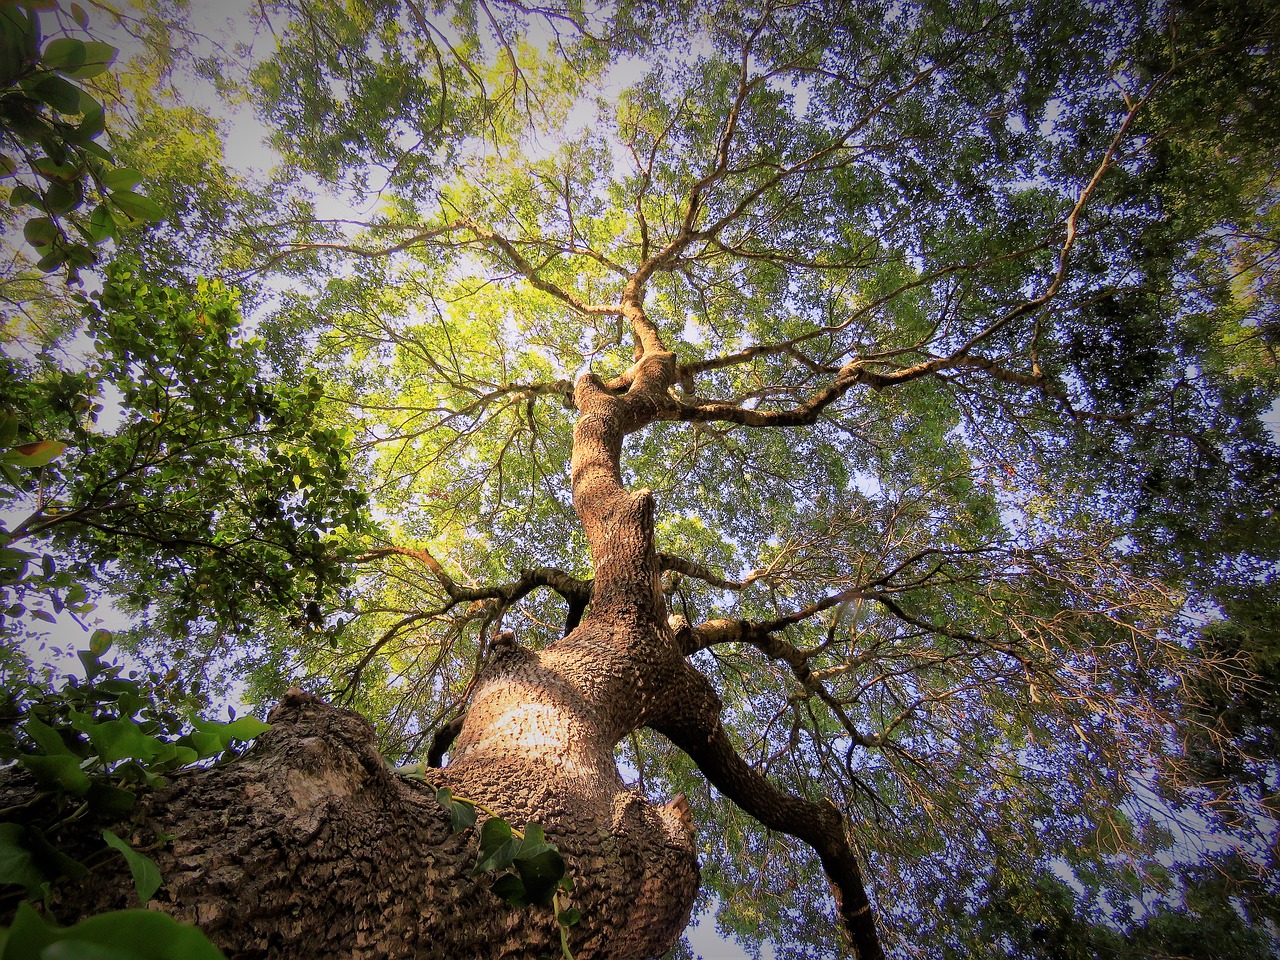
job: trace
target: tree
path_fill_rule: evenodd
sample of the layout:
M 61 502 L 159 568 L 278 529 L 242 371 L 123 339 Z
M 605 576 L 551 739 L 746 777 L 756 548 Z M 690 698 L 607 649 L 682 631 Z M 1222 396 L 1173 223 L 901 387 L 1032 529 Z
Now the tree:
M 312 471 L 254 464 L 280 447 L 227 444 L 203 491 L 236 549 L 192 549 L 193 536 L 154 536 L 182 587 L 172 596 L 147 594 L 138 527 L 77 527 L 78 489 L 68 482 L 60 546 L 75 561 L 112 560 L 102 582 L 139 606 L 138 651 L 161 635 L 245 678 L 261 703 L 296 683 L 376 719 L 380 753 L 430 782 L 445 802 L 384 770 L 369 727 L 297 690 L 286 695 L 256 756 L 181 778 L 143 802 L 136 829 L 171 880 L 156 902 L 199 923 L 229 952 L 399 955 L 552 953 L 562 932 L 573 956 L 654 956 L 672 947 L 703 880 L 726 899 L 726 926 L 787 941 L 783 955 L 828 952 L 1027 955 L 1176 948 L 1191 914 L 1256 947 L 1273 899 L 1267 709 L 1232 716 L 1236 690 L 1264 696 L 1269 646 L 1248 632 L 1267 620 L 1275 567 L 1275 326 L 1275 10 L 1194 4 L 618 4 L 602 11 L 495 4 L 296 3 L 264 6 L 258 22 L 273 46 L 238 79 L 228 60 L 199 62 L 266 117 L 286 165 L 233 229 L 209 239 L 200 270 L 257 271 L 256 391 L 315 376 L 296 443 Z M 517 826 L 537 822 L 563 854 L 575 889 L 510 899 L 553 900 L 561 925 L 534 908 L 509 911 L 468 872 L 471 828 L 456 796 Z M 90 309 L 111 351 L 140 288 L 195 282 L 153 233 Z M 235 590 L 237 561 L 258 556 L 250 530 L 278 515 L 277 590 Z M 1190 828 L 1231 853 L 1230 882 L 1210 883 L 1179 841 Z M 169 231 L 181 237 L 184 212 L 229 211 L 225 184 L 174 206 Z M 183 483 L 160 472 L 146 498 L 160 516 Z M 85 902 L 121 901 L 107 871 L 80 887 Z M 317 217 L 324 189 L 372 213 Z M 225 433 L 250 397 L 243 379 L 226 387 Z M 371 511 L 340 494 L 360 475 Z M 239 889 L 253 890 L 258 912 L 234 907 Z M 194 358 L 171 382 L 200 382 Z

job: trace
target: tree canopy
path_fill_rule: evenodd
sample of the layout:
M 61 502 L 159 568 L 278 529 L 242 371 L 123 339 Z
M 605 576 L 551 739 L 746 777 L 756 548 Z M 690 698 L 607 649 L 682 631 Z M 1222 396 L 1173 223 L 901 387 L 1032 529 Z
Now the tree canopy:
M 624 390 L 650 335 L 676 354 L 673 386 L 621 455 L 626 485 L 653 491 L 664 600 L 694 664 L 714 686 L 736 752 L 784 791 L 843 811 L 890 956 L 1266 956 L 1277 913 L 1275 756 L 1277 705 L 1277 306 L 1280 8 L 1271 3 L 618 2 L 602 6 L 289 0 L 257 5 L 223 47 L 206 38 L 182 4 L 42 12 L 47 35 L 104 37 L 134 55 L 106 72 L 85 70 L 68 45 L 23 48 L 0 99 L 14 244 L 0 280 L 4 462 L 3 628 L 10 640 L 98 602 L 130 616 L 129 649 L 183 687 L 266 705 L 297 684 L 371 717 L 392 762 L 438 761 L 499 636 L 542 649 L 576 626 L 593 599 L 591 554 L 573 505 L 570 470 L 579 377 Z M 655 799 L 686 793 L 722 929 L 788 957 L 838 955 L 837 920 L 812 852 L 761 826 L 701 780 L 687 753 L 641 729 L 619 751 L 630 778 Z M 262 120 L 275 153 L 270 170 L 240 170 L 225 152 L 235 108 Z M 6 690 L 21 704 L 29 674 L 16 645 L 5 652 Z

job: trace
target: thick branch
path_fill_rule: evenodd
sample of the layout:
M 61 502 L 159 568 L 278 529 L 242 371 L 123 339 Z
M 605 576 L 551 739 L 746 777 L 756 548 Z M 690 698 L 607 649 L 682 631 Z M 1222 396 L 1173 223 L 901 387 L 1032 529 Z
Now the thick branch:
M 688 755 L 714 787 L 767 828 L 783 832 L 810 845 L 817 852 L 835 898 L 840 919 L 856 950 L 858 960 L 879 960 L 883 957 L 872 909 L 866 894 L 861 868 L 849 841 L 844 818 L 832 802 L 814 803 L 783 792 L 754 770 L 735 751 L 720 720 L 718 700 L 708 682 L 691 665 L 683 675 L 689 690 L 681 691 L 684 702 L 693 705 L 671 721 L 654 726 Z
M 706 582 L 710 586 L 724 590 L 742 590 L 765 574 L 763 570 L 754 571 L 742 580 L 730 580 L 694 561 L 666 553 L 658 553 L 658 563 L 663 571 L 671 571 Z

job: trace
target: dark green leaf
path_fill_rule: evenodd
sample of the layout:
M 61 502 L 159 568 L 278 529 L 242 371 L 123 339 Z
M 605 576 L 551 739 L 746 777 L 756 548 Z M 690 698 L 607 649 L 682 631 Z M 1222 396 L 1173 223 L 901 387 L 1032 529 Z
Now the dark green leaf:
M 81 89 L 63 77 L 50 75 L 42 78 L 31 87 L 31 94 L 60 113 L 71 115 L 80 113 Z
M 503 818 L 491 817 L 481 826 L 479 851 L 473 874 L 502 869 L 510 865 L 519 846 L 519 841 L 514 838 L 510 825 Z
M 47 755 L 71 755 L 71 752 L 57 731 L 29 713 L 22 723 L 23 729 Z
M 127 862 L 134 881 L 136 892 L 140 902 L 145 905 L 154 895 L 162 883 L 162 878 L 158 867 L 152 859 L 136 851 L 127 843 L 111 831 L 104 829 L 102 835 L 107 844 L 121 853 Z
M 471 804 L 460 801 L 454 801 L 449 804 L 452 832 L 457 833 L 469 828 L 475 824 L 477 817 L 475 807 Z
M 42 202 L 39 194 L 25 185 L 21 184 L 16 184 L 10 194 L 10 204 L 15 207 L 25 205 L 37 207 L 42 206 Z
M 109 816 L 120 816 L 129 812 L 136 803 L 137 797 L 132 791 L 101 781 L 94 781 L 86 795 L 86 799 L 94 811 Z
M 566 874 L 566 863 L 557 849 L 549 848 L 531 857 L 515 860 L 515 866 L 523 881 L 530 902 L 549 905 L 560 881 Z
M 505 873 L 497 878 L 493 883 L 490 888 L 493 893 L 513 907 L 525 906 L 530 902 L 527 897 L 525 887 L 520 877 L 512 873 Z
M 0 885 L 9 884 L 25 887 L 31 894 L 36 894 L 46 879 L 43 873 L 36 864 L 31 853 L 24 844 L 26 836 L 26 827 L 18 823 L 0 823 Z

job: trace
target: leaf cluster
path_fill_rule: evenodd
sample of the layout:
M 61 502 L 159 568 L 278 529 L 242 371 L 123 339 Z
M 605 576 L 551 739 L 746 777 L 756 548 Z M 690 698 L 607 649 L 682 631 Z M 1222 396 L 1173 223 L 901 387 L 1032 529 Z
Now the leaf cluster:
M 47 273 L 65 268 L 69 281 L 78 279 L 79 271 L 97 262 L 97 248 L 117 234 L 121 227 L 161 219 L 163 210 L 151 199 L 132 190 L 142 179 L 137 170 L 114 165 L 112 154 L 98 142 L 105 130 L 104 107 L 82 83 L 108 71 L 119 51 L 107 42 L 64 36 L 44 41 L 36 4 L 12 4 L 0 14 L 0 175 L 15 179 L 7 197 L 11 208 L 33 208 L 23 225 L 23 235 L 38 256 L 37 268 Z M 76 5 L 81 28 L 88 25 L 87 15 Z

